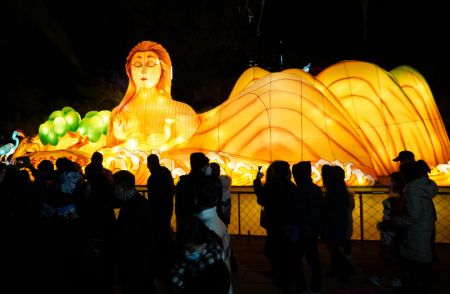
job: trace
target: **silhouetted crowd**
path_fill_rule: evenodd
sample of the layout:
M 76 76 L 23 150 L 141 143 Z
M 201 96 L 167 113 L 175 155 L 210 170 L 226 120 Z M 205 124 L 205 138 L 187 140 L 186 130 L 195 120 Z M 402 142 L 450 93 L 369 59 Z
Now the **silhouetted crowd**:
M 254 189 L 258 202 L 262 207 L 260 221 L 267 234 L 264 252 L 270 264 L 274 283 L 285 293 L 320 293 L 323 277 L 318 249 L 319 242 L 323 242 L 329 253 L 331 262 L 324 275 L 345 280 L 356 273 L 351 261 L 352 212 L 355 207 L 354 197 L 348 190 L 345 183 L 345 172 L 340 166 L 323 165 L 321 171 L 323 189 L 314 184 L 311 178 L 311 165 L 309 161 L 302 161 L 291 166 L 285 161 L 279 160 L 271 163 L 267 169 L 264 184 L 261 180 L 263 175 L 259 174 L 254 181 Z M 372 283 L 381 288 L 386 286 L 382 279 L 390 278 L 389 286 L 397 289 L 397 293 L 430 293 L 432 281 L 431 276 L 431 263 L 437 259 L 434 249 L 436 213 L 433 200 L 437 193 L 437 184 L 429 178 L 430 169 L 424 160 L 416 161 L 412 152 L 406 150 L 400 152 L 394 161 L 400 162 L 399 171 L 390 174 L 389 197 L 382 201 L 383 209 L 383 217 L 377 227 L 380 232 L 380 269 L 369 278 Z M 305 259 L 310 271 L 310 280 L 306 282 L 302 264 Z
M 66 158 L 58 158 L 54 164 L 48 160 L 42 160 L 35 169 L 28 157 L 17 158 L 14 165 L 2 166 L 0 181 L 0 211 L 3 248 L 0 252 L 0 293 L 25 293 L 29 291 L 48 293 L 119 293 L 123 294 L 162 293 L 233 293 L 232 273 L 238 269 L 232 248 L 228 230 L 231 214 L 231 178 L 221 173 L 220 167 L 200 152 L 190 154 L 191 172 L 182 176 L 176 184 L 169 169 L 160 164 L 159 157 L 154 154 L 148 156 L 147 163 L 150 174 L 147 183 L 147 197 L 136 190 L 135 176 L 125 169 L 114 173 L 103 167 L 103 155 L 96 151 L 84 170 L 76 163 Z M 264 253 L 270 264 L 274 283 L 285 293 L 321 293 L 323 274 L 345 280 L 356 272 L 351 260 L 352 212 L 355 206 L 353 195 L 347 189 L 344 170 L 338 166 L 322 166 L 323 189 L 315 184 L 311 177 L 311 162 L 303 161 L 292 165 L 282 160 L 272 161 L 265 173 L 259 173 L 253 183 L 257 201 L 261 208 L 260 224 L 267 232 Z M 412 152 L 402 151 L 394 161 L 401 161 L 399 171 L 390 175 L 390 196 L 383 201 L 383 217 L 378 226 L 380 233 L 380 269 L 369 279 L 377 286 L 383 287 L 383 277 L 391 279 L 390 285 L 399 289 L 399 293 L 427 293 L 431 285 L 431 264 L 436 258 L 433 248 L 434 244 L 436 213 L 432 199 L 437 193 L 437 185 L 428 178 L 429 168 L 424 161 L 415 161 Z M 319 245 L 322 241 L 326 246 L 332 260 L 326 272 L 322 272 Z M 303 259 L 307 263 L 310 273 L 308 281 L 303 269 Z M 176 231 L 170 225 L 174 214 L 176 219 Z
M 3 247 L 1 254 L 0 293 L 25 293 L 29 291 L 48 293 L 217 293 L 232 293 L 231 272 L 237 266 L 232 255 L 228 226 L 230 220 L 231 206 L 230 190 L 231 178 L 220 174 L 220 166 L 211 164 L 203 153 L 192 153 L 191 158 L 191 172 L 181 177 L 176 186 L 170 170 L 160 164 L 158 155 L 148 155 L 147 162 L 150 173 L 147 184 L 148 197 L 137 191 L 133 174 L 125 169 L 114 173 L 103 167 L 103 155 L 96 151 L 83 171 L 77 163 L 65 158 L 58 158 L 54 163 L 43 159 L 35 169 L 28 157 L 17 158 L 14 165 L 2 166 L 0 190 L 1 194 L 0 211 Z M 171 226 L 174 199 L 177 228 L 175 234 Z
M 285 161 L 274 161 L 268 167 L 264 184 L 261 183 L 261 175 L 254 180 L 254 188 L 258 203 L 263 207 L 261 225 L 266 229 L 267 235 L 264 251 L 270 264 L 275 284 L 286 293 L 307 293 L 310 289 L 311 293 L 320 293 L 322 281 L 322 271 L 319 256 L 319 238 L 327 245 L 331 258 L 331 263 L 326 276 L 336 276 L 343 280 L 347 279 L 356 272 L 350 260 L 351 250 L 350 244 L 352 229 L 352 211 L 354 207 L 353 195 L 346 188 L 344 170 L 338 166 L 323 166 L 322 175 L 325 192 L 312 181 L 311 174 L 311 165 L 309 161 L 303 161 L 293 165 L 291 170 L 289 163 Z M 310 282 L 306 283 L 302 265 L 302 258 L 305 258 L 310 269 Z M 290 181 L 293 175 L 295 183 Z

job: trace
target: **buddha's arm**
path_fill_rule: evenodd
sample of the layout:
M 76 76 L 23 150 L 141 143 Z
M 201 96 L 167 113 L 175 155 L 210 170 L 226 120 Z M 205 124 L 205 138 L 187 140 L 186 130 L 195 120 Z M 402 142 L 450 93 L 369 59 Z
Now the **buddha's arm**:
M 113 128 L 113 135 L 119 143 L 122 143 L 130 140 L 131 139 L 139 140 L 141 136 L 139 129 L 139 123 L 136 117 L 132 112 L 122 111 L 115 116 L 112 123 L 113 125 L 112 130 Z
M 175 119 L 177 136 L 178 137 L 182 136 L 186 141 L 193 136 L 197 130 L 199 125 L 199 116 L 191 107 L 184 103 L 180 103 L 182 107 L 179 107 L 176 116 L 176 121 Z
M 167 151 L 178 145 L 185 143 L 192 137 L 198 128 L 199 120 L 198 116 L 192 108 L 182 103 L 177 103 L 176 112 L 165 118 L 163 131 L 161 132 L 151 134 L 147 139 L 150 145 L 162 151 Z

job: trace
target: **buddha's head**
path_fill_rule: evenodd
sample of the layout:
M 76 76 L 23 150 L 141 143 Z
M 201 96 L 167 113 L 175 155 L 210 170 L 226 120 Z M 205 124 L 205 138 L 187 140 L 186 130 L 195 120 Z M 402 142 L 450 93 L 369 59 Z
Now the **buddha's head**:
M 169 55 L 165 49 L 158 43 L 150 41 L 142 41 L 135 46 L 130 52 L 126 61 L 126 72 L 129 77 L 137 88 L 150 88 L 155 87 L 159 90 L 164 92 L 170 95 L 171 83 L 171 61 Z

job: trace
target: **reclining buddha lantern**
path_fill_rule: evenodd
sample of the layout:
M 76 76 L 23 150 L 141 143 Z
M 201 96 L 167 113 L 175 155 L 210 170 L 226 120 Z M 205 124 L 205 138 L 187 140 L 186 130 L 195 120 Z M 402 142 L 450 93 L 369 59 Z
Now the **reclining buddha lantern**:
M 114 172 L 121 169 L 127 169 L 134 173 L 138 184 L 145 184 L 148 176 L 146 160 L 148 154 L 157 153 L 161 159 L 161 163 L 170 169 L 174 178 L 189 172 L 189 155 L 193 152 L 203 152 L 213 161 L 220 164 L 223 171 L 232 177 L 234 185 L 251 185 L 259 165 L 267 166 L 273 160 L 285 160 L 292 164 L 306 160 L 311 160 L 313 181 L 321 183 L 320 170 L 323 164 L 339 165 L 345 169 L 347 185 L 373 185 L 378 178 L 397 170 L 398 166 L 392 160 L 400 150 L 412 150 L 418 159 L 424 159 L 432 168 L 431 177 L 441 185 L 450 185 L 450 144 L 442 119 L 426 81 L 414 68 L 402 66 L 388 72 L 374 64 L 360 61 L 343 61 L 331 66 L 314 76 L 301 69 L 290 69 L 272 73 L 257 67 L 248 68 L 238 80 L 227 100 L 211 110 L 198 114 L 187 104 L 174 100 L 171 96 L 171 61 L 168 53 L 160 44 L 143 40 L 130 51 L 125 66 L 129 84 L 121 103 L 110 113 L 106 134 L 97 142 L 90 142 L 78 132 L 67 132 L 73 140 L 63 140 L 55 146 L 44 145 L 37 137 L 22 141 L 15 155 L 19 156 L 27 154 L 36 161 L 50 157 L 55 158 L 65 156 L 74 158 L 84 164 L 95 150 L 104 154 L 104 165 Z

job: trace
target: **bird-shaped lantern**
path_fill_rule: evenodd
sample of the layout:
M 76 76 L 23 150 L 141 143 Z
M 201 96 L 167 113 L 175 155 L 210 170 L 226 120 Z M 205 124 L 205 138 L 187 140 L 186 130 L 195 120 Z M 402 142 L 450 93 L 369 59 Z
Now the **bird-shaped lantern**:
M 25 137 L 25 136 L 22 131 L 17 129 L 13 131 L 12 138 L 15 143 L 8 143 L 0 147 L 0 156 L 1 160 L 0 161 L 9 164 L 8 157 L 14 153 L 19 144 L 19 138 L 17 137 Z

